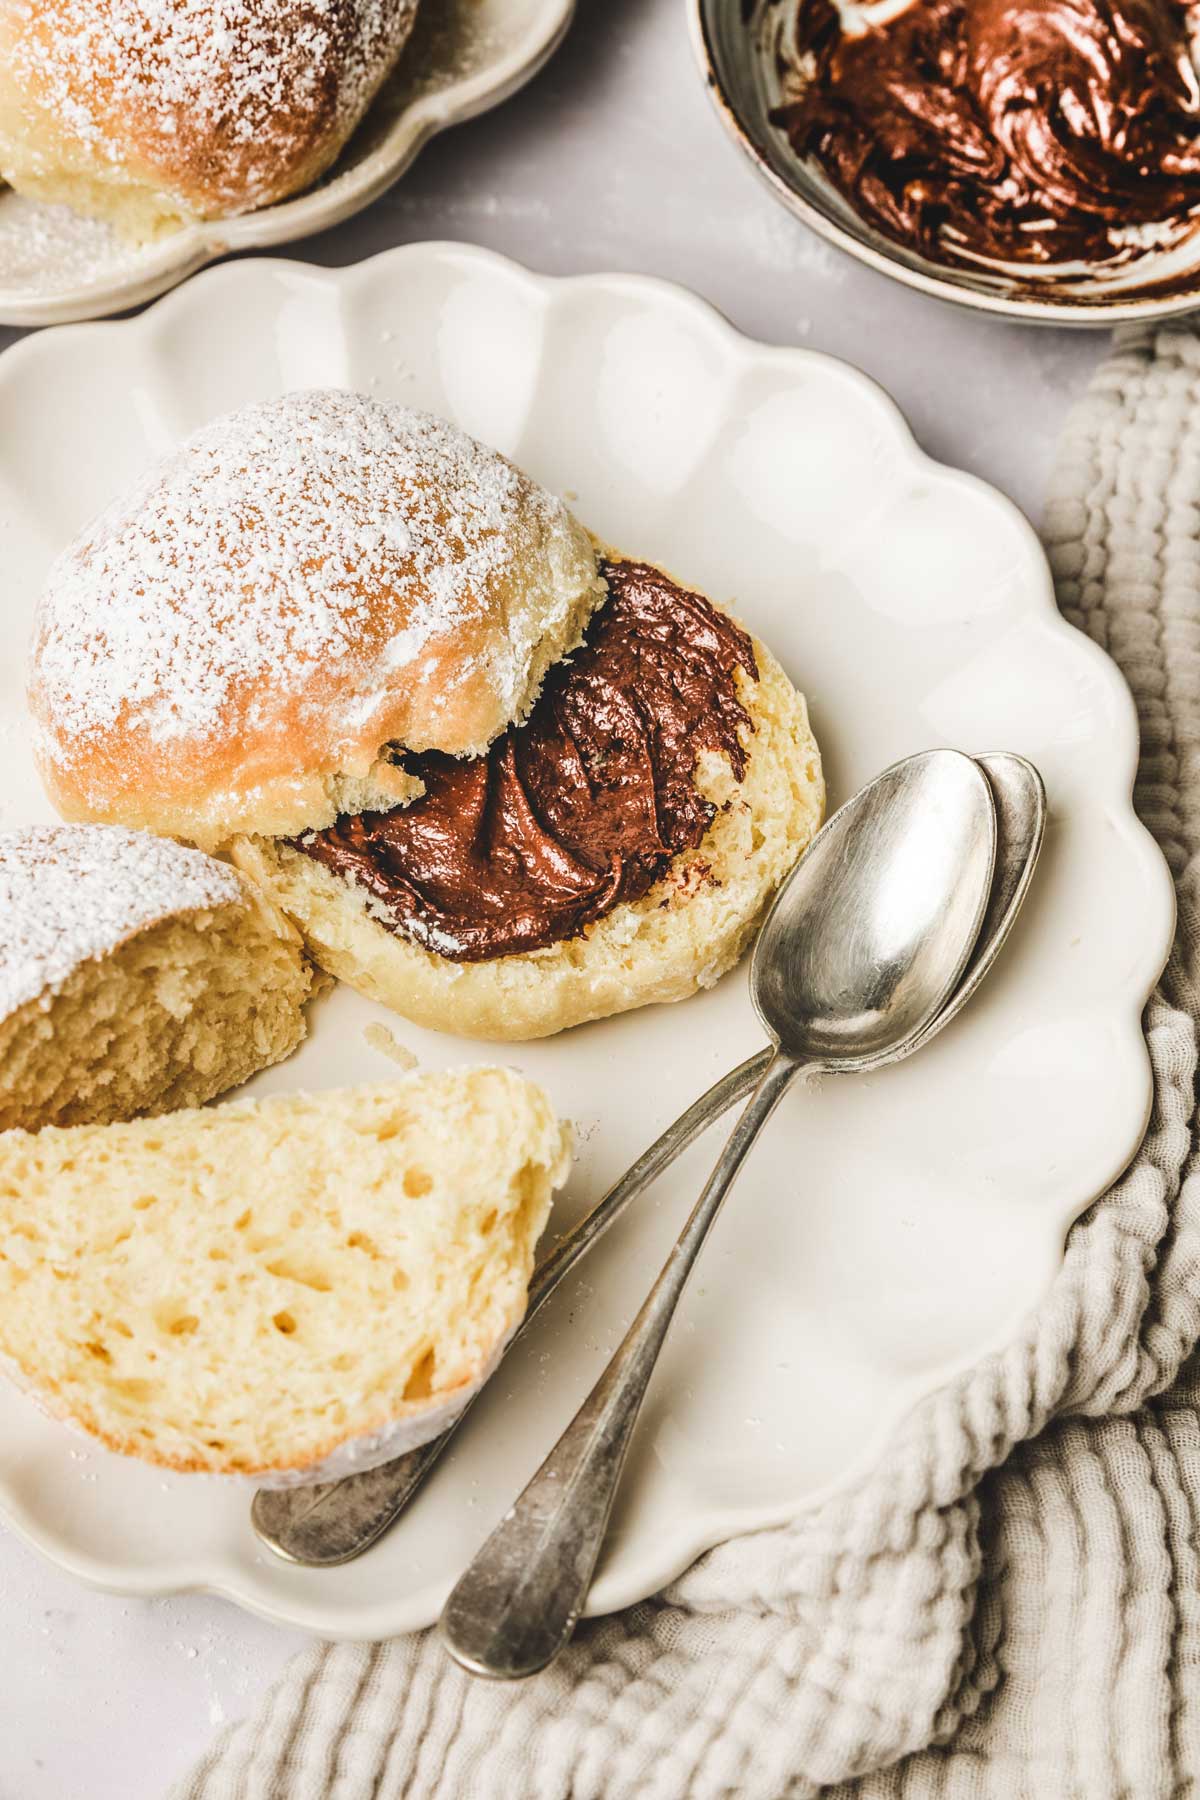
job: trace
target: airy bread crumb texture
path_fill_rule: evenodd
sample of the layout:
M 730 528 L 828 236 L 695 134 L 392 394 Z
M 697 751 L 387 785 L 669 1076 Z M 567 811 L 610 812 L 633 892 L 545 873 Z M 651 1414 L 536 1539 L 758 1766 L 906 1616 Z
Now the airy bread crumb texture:
M 0 1143 L 0 1358 L 47 1409 L 119 1451 L 168 1467 L 295 1482 L 369 1466 L 438 1433 L 484 1379 L 523 1313 L 536 1242 L 569 1164 L 569 1138 L 540 1089 L 507 1070 L 477 1068 L 316 1095 L 279 1096 L 119 1125 L 4 1133 Z
M 266 838 L 238 839 L 231 855 L 300 927 L 312 956 L 324 969 L 422 1026 L 483 1039 L 517 1040 L 534 1038 L 649 1003 L 678 1001 L 716 982 L 741 956 L 774 892 L 822 822 L 825 795 L 820 756 L 809 725 L 806 704 L 766 646 L 754 640 L 759 681 L 738 674 L 739 694 L 753 724 L 745 778 L 736 783 L 725 757 L 710 753 L 697 770 L 698 786 L 719 808 L 700 846 L 675 857 L 663 877 L 639 902 L 620 904 L 577 937 L 533 951 L 477 963 L 454 962 L 391 930 L 373 915 L 371 897 L 287 844 Z
M 304 1006 L 313 982 L 297 941 L 267 909 L 236 903 L 213 910 L 167 919 L 138 934 L 106 957 L 82 963 L 52 995 L 38 996 L 0 1022 L 0 1130 L 106 1122 L 198 1106 L 288 1056 L 305 1036 Z
M 290 1053 L 306 1034 L 303 1008 L 315 983 L 298 935 L 279 912 L 235 870 L 191 848 L 117 826 L 33 826 L 0 834 L 0 1129 L 108 1121 L 205 1101 Z

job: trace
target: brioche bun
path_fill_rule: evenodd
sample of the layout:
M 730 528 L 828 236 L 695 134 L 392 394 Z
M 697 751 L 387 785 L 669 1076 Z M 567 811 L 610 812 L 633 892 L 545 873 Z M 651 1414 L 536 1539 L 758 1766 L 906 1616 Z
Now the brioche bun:
M 563 505 L 497 454 L 432 416 L 349 392 L 321 389 L 256 404 L 207 425 L 98 519 L 55 564 L 37 612 L 29 684 L 38 761 L 49 795 L 65 818 L 122 822 L 217 849 L 239 832 L 282 837 L 330 824 L 339 813 L 388 809 L 420 789 L 391 759 L 401 749 L 474 756 L 531 709 L 547 668 L 576 646 L 603 591 L 592 541 Z
M 363 115 L 411 33 L 417 0 L 320 0 L 302 6 L 283 0 L 170 0 L 148 7 L 140 0 L 42 0 L 0 6 L 0 173 L 18 191 L 110 220 L 127 236 L 143 240 L 182 223 L 237 214 L 275 202 L 308 186 L 329 166 Z
M 113 1449 L 171 1469 L 247 1476 L 274 1486 L 327 1480 L 386 1461 L 444 1431 L 487 1377 L 524 1312 L 535 1245 L 569 1164 L 569 1138 L 540 1089 L 506 1070 L 475 1069 L 323 1094 L 277 1096 L 126 1124 L 0 1134 L 0 1360 L 45 1408 Z

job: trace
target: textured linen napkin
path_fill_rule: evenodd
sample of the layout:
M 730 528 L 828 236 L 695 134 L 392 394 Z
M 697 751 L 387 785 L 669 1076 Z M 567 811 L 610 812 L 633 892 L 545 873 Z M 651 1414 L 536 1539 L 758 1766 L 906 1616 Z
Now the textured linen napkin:
M 1200 1000 L 1200 340 L 1178 330 L 1122 336 L 1066 432 L 1046 532 L 1063 610 L 1117 659 L 1138 699 L 1143 745 L 1136 804 L 1170 861 L 1181 907 L 1177 946 L 1144 1021 L 1156 1079 L 1155 1113 L 1136 1164 L 1072 1229 L 1062 1272 L 1020 1339 L 929 1399 L 905 1422 L 873 1477 L 787 1527 L 746 1536 L 714 1549 L 661 1596 L 618 1616 L 585 1624 L 554 1669 L 515 1688 L 472 1681 L 453 1667 L 430 1632 L 379 1645 L 318 1646 L 300 1656 L 256 1713 L 227 1732 L 175 1794 L 183 1800 L 670 1800 L 780 1800 L 828 1789 L 841 1800 L 937 1795 L 1067 1800 L 1155 1800 L 1200 1788 L 1200 1358 L 1188 1364 L 1200 1333 L 1200 1201 L 1194 1095 Z

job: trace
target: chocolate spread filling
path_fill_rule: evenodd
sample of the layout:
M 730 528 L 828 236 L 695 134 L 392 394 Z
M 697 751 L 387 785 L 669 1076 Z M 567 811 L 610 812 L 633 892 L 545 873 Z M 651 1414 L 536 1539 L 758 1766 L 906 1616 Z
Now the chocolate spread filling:
M 294 841 L 295 847 L 368 891 L 380 922 L 452 960 L 470 962 L 528 951 L 575 936 L 620 903 L 638 900 L 662 877 L 672 856 L 700 844 L 717 809 L 695 787 L 697 759 L 706 750 L 724 753 L 739 781 L 747 764 L 741 734 L 752 725 L 737 695 L 736 670 L 758 676 L 750 639 L 702 596 L 676 586 L 657 570 L 637 562 L 603 564 L 610 594 L 589 625 L 583 648 L 551 669 L 528 722 L 503 734 L 483 757 L 462 761 L 434 751 L 405 757 L 405 766 L 425 782 L 425 795 L 401 810 L 341 817 L 329 828 Z
M 917 0 L 887 20 L 854 32 L 830 0 L 799 0 L 794 44 L 780 53 L 785 102 L 772 115 L 799 154 L 813 158 L 868 223 L 929 259 L 1039 264 L 1084 261 L 1115 267 L 1155 244 L 1171 243 L 1191 229 L 1200 210 L 1200 92 L 1191 44 L 1200 24 L 1197 0 Z

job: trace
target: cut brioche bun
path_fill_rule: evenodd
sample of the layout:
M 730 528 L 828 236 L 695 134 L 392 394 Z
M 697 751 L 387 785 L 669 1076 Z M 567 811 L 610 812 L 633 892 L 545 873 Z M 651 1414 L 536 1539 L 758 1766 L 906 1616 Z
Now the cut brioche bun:
M 0 1130 L 109 1121 L 201 1104 L 290 1054 L 305 1036 L 304 1006 L 314 980 L 294 927 L 235 870 L 197 851 L 143 834 L 107 826 L 57 826 L 0 834 Z
M 513 1041 L 547 1036 L 577 1024 L 655 1002 L 675 1002 L 711 985 L 739 959 L 778 885 L 821 825 L 825 793 L 819 752 L 809 725 L 806 705 L 766 646 L 752 639 L 759 680 L 737 671 L 738 694 L 754 729 L 743 733 L 748 765 L 739 783 L 724 756 L 706 752 L 696 773 L 699 790 L 718 807 L 701 844 L 676 855 L 662 878 L 640 900 L 618 904 L 578 936 L 528 952 L 468 963 L 445 958 L 380 923 L 366 892 L 284 842 L 250 836 L 236 839 L 229 853 L 299 926 L 313 959 L 324 969 L 419 1025 L 476 1038 Z
M 376 1465 L 441 1433 L 485 1380 L 524 1312 L 536 1241 L 569 1163 L 569 1138 L 541 1090 L 509 1071 L 478 1068 L 311 1096 L 279 1096 L 126 1124 L 0 1135 L 0 1358 L 45 1408 L 113 1449 L 172 1469 L 241 1475 L 276 1485 L 325 1480 Z
M 421 790 L 393 761 L 402 749 L 474 756 L 532 708 L 547 668 L 575 647 L 604 592 L 591 539 L 566 508 L 502 457 L 432 416 L 341 390 L 317 390 L 253 405 L 205 427 L 87 529 L 53 568 L 36 617 L 28 689 L 37 758 L 50 798 L 65 817 L 136 825 L 216 850 L 239 832 L 281 837 L 329 825 L 342 812 L 386 810 Z
M 38 4 L 0 4 L 0 172 L 16 190 L 110 220 L 126 235 L 143 240 L 186 222 L 236 214 L 272 203 L 309 185 L 330 165 L 364 113 L 411 33 L 417 0 L 339 0 L 303 10 L 283 0 L 169 0 L 148 8 L 143 0 L 38 0 Z
M 317 964 L 418 1023 L 479 1038 L 526 1039 L 653 1001 L 677 1000 L 715 981 L 740 955 L 775 889 L 820 824 L 825 796 L 805 704 L 764 645 L 754 643 L 759 678 L 738 667 L 733 678 L 748 717 L 741 779 L 725 753 L 701 751 L 695 784 L 718 809 L 700 845 L 676 855 L 647 895 L 615 906 L 573 939 L 480 962 L 454 959 L 389 929 L 365 893 L 288 843 L 345 815 L 389 810 L 420 797 L 420 775 L 401 766 L 405 751 L 476 757 L 531 712 L 547 672 L 578 647 L 606 591 L 599 564 L 628 560 L 594 541 L 561 505 L 500 456 L 432 417 L 342 391 L 312 391 L 253 406 L 208 426 L 88 530 L 55 566 L 38 612 L 28 687 L 39 763 L 52 799 L 66 816 L 122 820 L 218 849 L 251 875 L 299 927 Z

